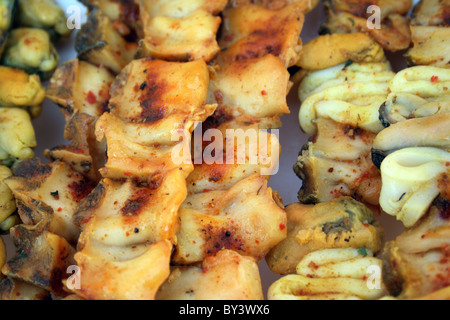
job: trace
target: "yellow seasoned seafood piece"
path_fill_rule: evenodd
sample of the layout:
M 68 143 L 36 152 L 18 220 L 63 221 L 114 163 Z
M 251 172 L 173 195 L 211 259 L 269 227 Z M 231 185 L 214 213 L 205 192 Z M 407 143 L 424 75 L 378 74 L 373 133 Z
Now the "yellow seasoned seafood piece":
M 219 43 L 222 51 L 218 59 L 219 64 L 241 60 L 262 57 L 268 54 L 271 54 L 281 58 L 286 67 L 294 66 L 300 57 L 302 46 L 300 36 L 304 21 L 304 16 L 299 5 L 295 3 L 284 8 L 277 10 L 269 10 L 257 5 L 246 5 L 228 9 L 224 11 L 223 16 L 224 21 L 222 30 L 222 34 Z
M 411 41 L 411 32 L 409 26 L 409 20 L 406 16 L 412 6 L 412 0 L 406 0 L 399 1 L 395 0 L 383 0 L 367 1 L 359 0 L 355 1 L 351 0 L 328 0 L 324 2 L 328 15 L 328 20 L 323 26 L 323 30 L 332 33 L 354 33 L 363 32 L 368 34 L 372 37 L 385 49 L 389 51 L 398 51 L 408 49 Z M 373 26 L 368 22 L 375 23 Z M 378 6 L 375 10 L 373 6 Z
M 279 274 L 290 274 L 295 273 L 297 264 L 310 252 L 326 249 L 366 248 L 375 253 L 382 249 L 384 238 L 384 232 L 369 208 L 353 199 L 345 197 L 316 205 L 292 204 L 286 208 L 288 221 L 287 226 L 288 231 L 287 238 L 271 250 L 265 259 L 273 272 Z
M 294 3 L 299 5 L 299 6 L 305 14 L 311 11 L 319 4 L 319 0 L 230 0 L 228 5 L 231 7 L 237 7 L 242 5 L 255 4 L 262 6 L 268 9 L 275 10 L 280 9 L 286 6 L 290 5 Z
M 94 65 L 102 65 L 117 74 L 130 62 L 134 59 L 138 47 L 137 43 L 127 41 L 115 28 L 113 22 L 102 12 L 98 8 L 94 7 L 89 13 L 87 22 L 83 24 L 77 35 L 75 43 L 75 48 L 78 54 L 78 58 L 89 62 Z
M 391 70 L 389 63 L 373 63 L 361 64 L 355 63 L 349 66 L 342 65 L 311 73 L 304 79 L 299 89 L 299 93 L 302 104 L 299 115 L 299 119 L 302 129 L 310 135 L 318 132 L 314 122 L 318 117 L 329 118 L 339 123 L 350 125 L 372 132 L 377 133 L 383 129 L 379 116 L 379 109 L 388 96 L 389 82 L 395 75 Z
M 139 57 L 145 57 L 149 56 L 158 59 L 162 59 L 172 61 L 192 61 L 202 59 L 208 63 L 219 53 L 220 49 L 216 40 L 216 35 L 221 23 L 221 18 L 213 16 L 209 12 L 202 10 L 197 10 L 188 16 L 180 18 L 175 18 L 163 16 L 149 17 L 146 11 L 141 12 L 141 18 L 143 22 L 144 38 L 140 43 L 140 48 Z
M 413 227 L 408 229 L 393 241 L 387 243 L 382 256 L 383 260 L 383 277 L 391 295 L 399 299 L 449 300 L 450 296 L 449 285 L 449 275 L 448 271 L 450 262 L 448 258 L 449 252 L 450 227 L 449 222 L 449 204 L 448 199 L 439 198 L 425 217 Z
M 213 103 L 217 103 L 219 108 L 232 117 L 237 117 L 243 115 L 251 116 L 257 119 L 279 117 L 290 112 L 287 103 L 287 96 L 291 87 L 289 80 L 289 74 L 281 60 L 270 54 L 260 58 L 239 61 L 221 66 L 219 70 L 212 72 L 209 90 L 208 102 Z
M 383 183 L 380 198 L 380 204 L 384 211 L 389 214 L 397 217 L 408 228 L 413 226 L 429 209 L 431 204 L 440 194 L 447 197 L 450 195 L 449 184 L 448 178 L 450 174 L 450 170 L 448 165 L 450 162 L 450 153 L 440 149 L 434 148 L 420 147 L 422 148 L 406 148 L 395 152 L 387 156 L 381 164 L 381 171 Z
M 384 285 L 381 280 L 382 260 L 373 257 L 371 252 L 365 249 L 329 249 L 314 252 L 307 255 L 297 266 L 297 274 L 284 277 L 272 284 L 269 289 L 268 296 L 269 300 L 374 300 L 382 298 L 386 295 L 386 290 Z
M 324 35 L 304 44 L 302 54 L 297 64 L 300 68 L 308 70 L 322 70 L 351 61 L 359 63 L 364 62 L 380 62 L 385 60 L 384 49 L 369 36 L 363 33 L 353 33 L 351 34 L 340 34 Z
M 59 162 L 44 164 L 37 159 L 32 159 L 21 162 L 13 168 L 14 176 L 5 180 L 6 185 L 11 189 L 16 199 L 19 213 L 24 224 L 29 225 L 36 225 L 42 218 L 37 210 L 40 205 L 45 205 L 51 213 L 49 220 L 49 231 L 64 238 L 71 244 L 76 244 L 80 231 L 73 223 L 73 217 L 80 203 L 95 187 L 95 183 L 76 172 L 66 164 Z
M 225 8 L 227 4 L 227 0 L 174 0 L 170 1 L 160 0 L 140 0 L 142 6 L 144 10 L 148 13 L 150 17 L 155 17 L 160 16 L 177 18 L 189 16 L 189 15 L 198 10 L 204 10 L 214 15 L 219 14 Z
M 154 300 L 157 291 L 171 273 L 169 268 L 172 245 L 169 241 L 165 240 L 151 245 L 144 245 L 136 246 L 133 259 L 104 259 L 98 250 L 103 250 L 97 246 L 92 246 L 85 242 L 80 242 L 90 249 L 76 253 L 75 258 L 79 267 L 82 271 L 81 284 L 81 288 L 76 290 L 75 293 L 85 299 L 106 300 Z M 89 233 L 90 229 L 85 231 Z
M 201 193 L 187 197 L 179 212 L 181 225 L 180 229 L 177 235 L 178 241 L 173 259 L 173 262 L 180 264 L 190 264 L 202 261 L 209 255 L 218 252 L 223 248 L 233 250 L 243 255 L 253 257 L 258 260 L 262 259 L 270 249 L 286 237 L 286 214 L 283 209 L 279 207 L 275 201 L 272 189 L 268 188 L 266 178 L 256 174 L 235 184 L 231 189 L 224 191 L 214 191 Z
M 0 223 L 4 222 L 4 221 L 14 213 L 16 209 L 15 199 L 9 187 L 5 184 L 4 180 L 12 176 L 13 175 L 10 169 L 4 166 L 0 166 Z
M 45 98 L 45 90 L 41 83 L 40 78 L 36 75 L 29 75 L 25 72 L 21 70 L 2 66 L 0 66 L 0 107 L 20 107 L 28 110 L 33 117 L 37 117 L 40 113 L 42 108 L 41 105 Z
M 387 100 L 380 110 L 380 115 L 386 123 L 392 124 L 414 118 L 420 118 L 427 117 L 438 114 L 450 113 L 450 70 L 431 66 L 417 66 L 400 71 L 390 82 L 390 93 Z
M 51 294 L 47 290 L 40 288 L 36 286 L 20 280 L 12 278 L 5 278 L 0 281 L 0 300 L 8 301 L 11 300 L 24 300 L 28 301 L 33 300 L 46 300 L 51 298 Z
M 73 258 L 75 250 L 64 238 L 48 231 L 52 212 L 51 208 L 40 204 L 36 209 L 34 213 L 36 217 L 39 216 L 40 220 L 34 225 L 19 225 L 12 228 L 10 234 L 13 242 L 16 248 L 16 254 L 10 259 L 6 263 L 1 270 L 3 274 L 11 278 L 17 279 L 50 292 L 61 297 L 67 295 L 63 287 L 63 280 L 71 276 L 67 272 L 69 266 L 75 265 Z
M 34 154 L 33 148 L 37 145 L 34 128 L 31 121 L 29 113 L 24 110 L 17 108 L 0 108 L 0 161 L 10 160 L 11 158 L 21 160 L 32 158 Z
M 244 257 L 233 251 L 229 250 L 223 250 L 214 255 L 206 257 L 201 267 L 196 266 L 176 267 L 172 268 L 170 277 L 161 287 L 156 296 L 157 300 L 263 300 L 264 296 L 263 294 L 260 275 L 257 262 L 252 257 Z

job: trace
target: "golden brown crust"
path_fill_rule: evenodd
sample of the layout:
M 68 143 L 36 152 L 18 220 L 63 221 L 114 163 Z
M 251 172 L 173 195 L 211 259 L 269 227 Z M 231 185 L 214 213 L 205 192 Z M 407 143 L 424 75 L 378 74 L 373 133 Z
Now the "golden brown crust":
M 383 48 L 389 51 L 398 51 L 408 49 L 411 41 L 411 33 L 409 27 L 409 19 L 405 16 L 412 6 L 412 0 L 397 1 L 393 0 L 367 1 L 328 0 L 326 5 L 328 16 L 328 21 L 323 27 L 333 33 L 348 33 L 363 32 L 368 34 L 374 38 Z M 375 5 L 381 8 L 380 24 L 380 28 L 375 28 L 369 27 L 368 20 L 372 14 L 368 7 Z
M 181 226 L 177 235 L 178 241 L 173 258 L 174 263 L 185 265 L 203 261 L 208 255 L 217 253 L 223 249 L 233 250 L 243 255 L 252 257 L 260 261 L 271 248 L 286 237 L 286 215 L 283 209 L 279 207 L 273 199 L 272 189 L 267 187 L 267 179 L 258 173 L 240 181 L 228 190 L 222 191 L 212 191 L 206 190 L 202 193 L 188 196 L 181 208 L 180 213 Z
M 301 51 L 302 45 L 299 39 L 303 25 L 304 20 L 304 16 L 300 7 L 296 3 L 282 9 L 274 11 L 255 5 L 247 5 L 225 10 L 223 14 L 224 21 L 221 38 L 219 42 L 222 51 L 218 59 L 219 64 L 236 61 L 262 57 L 269 53 L 282 59 L 286 67 L 293 66 L 298 60 Z
M 78 244 L 78 253 L 74 256 L 83 274 L 81 288 L 74 292 L 85 299 L 154 299 L 156 292 L 169 275 L 172 249 L 177 240 L 175 234 L 179 226 L 178 211 L 187 194 L 186 178 L 193 169 L 190 154 L 184 156 L 182 163 L 176 163 L 172 156 L 180 146 L 189 146 L 191 133 L 197 121 L 203 121 L 214 112 L 215 106 L 206 105 L 206 100 L 209 77 L 207 66 L 203 60 L 186 63 L 158 61 L 147 58 L 132 61 L 119 75 L 111 89 L 110 112 L 101 116 L 96 125 L 97 140 L 105 138 L 108 146 L 108 162 L 100 172 L 103 178 L 99 186 L 82 204 L 75 217 L 75 222 L 83 228 Z M 173 134 L 182 132 L 182 136 L 174 138 Z
M 413 46 L 408 52 L 406 56 L 410 65 L 429 65 L 444 68 L 449 68 L 450 64 L 449 56 L 450 56 L 449 48 L 450 30 L 450 1 L 446 0 L 431 0 L 427 1 L 421 1 L 413 13 L 413 19 L 411 23 L 411 27 Z
M 241 256 L 236 252 L 229 250 L 222 250 L 216 254 L 206 257 L 201 266 L 173 267 L 169 279 L 161 286 L 156 298 L 160 300 L 263 300 L 264 297 L 262 289 L 261 280 L 257 262 L 253 258 Z
M 430 212 L 420 222 L 400 235 L 396 240 L 387 244 L 383 254 L 384 264 L 384 271 L 385 281 L 390 290 L 392 295 L 399 297 L 401 299 L 444 299 L 448 298 L 449 275 L 448 271 L 449 265 L 448 238 L 449 240 L 448 200 L 443 200 L 430 210 Z
M 271 10 L 277 10 L 285 7 L 294 3 L 300 7 L 305 14 L 311 11 L 319 4 L 319 0 L 230 0 L 228 6 L 231 7 L 237 7 L 243 5 L 252 4 L 256 4 L 264 7 Z

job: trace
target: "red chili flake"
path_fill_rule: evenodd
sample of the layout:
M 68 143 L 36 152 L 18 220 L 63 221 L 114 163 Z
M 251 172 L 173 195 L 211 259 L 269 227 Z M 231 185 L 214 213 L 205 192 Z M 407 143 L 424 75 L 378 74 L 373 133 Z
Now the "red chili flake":
M 434 83 L 438 83 L 439 81 L 439 77 L 437 76 L 432 76 L 431 78 L 431 82 Z
M 283 223 L 282 222 L 279 226 L 280 230 L 284 230 L 286 227 L 287 226 Z
M 129 172 L 124 172 L 124 174 L 126 177 L 130 177 L 133 175 Z
M 95 94 L 91 91 L 89 91 L 87 95 L 86 100 L 88 103 L 93 104 L 97 102 L 97 99 Z
M 58 208 L 57 211 L 60 212 L 62 211 L 62 208 Z
M 126 236 L 129 237 L 130 235 L 130 233 L 128 232 L 126 232 Z
M 73 152 L 79 154 L 84 154 L 84 150 L 83 150 L 79 148 L 73 148 Z
M 267 95 L 267 92 L 264 90 L 263 89 L 261 93 L 263 96 Z
M 90 223 L 88 222 L 92 219 L 92 215 L 91 217 L 89 217 L 83 220 L 83 224 L 85 224 Z
M 16 292 L 16 296 L 20 296 L 22 294 L 20 292 Z
M 319 268 L 319 266 L 312 261 L 311 261 L 308 266 L 310 268 L 314 270 L 320 269 Z
M 211 189 L 204 189 L 203 191 L 204 193 L 208 193 L 212 191 Z
M 450 162 L 446 162 L 445 166 L 448 167 L 450 166 Z

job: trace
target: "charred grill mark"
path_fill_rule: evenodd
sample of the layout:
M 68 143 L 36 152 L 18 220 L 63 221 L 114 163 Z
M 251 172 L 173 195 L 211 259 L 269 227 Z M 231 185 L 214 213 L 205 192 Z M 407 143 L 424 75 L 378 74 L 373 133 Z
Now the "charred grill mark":
M 79 227 L 80 227 L 89 221 L 92 216 L 93 212 L 98 208 L 99 208 L 102 201 L 105 193 L 105 189 L 103 185 L 99 184 L 89 195 L 82 200 L 79 207 L 77 211 L 74 215 L 74 224 Z
M 52 284 L 58 285 L 57 284 L 55 280 L 56 279 L 52 279 L 54 273 L 57 274 L 57 269 L 53 270 L 51 270 L 52 275 L 49 279 L 48 274 L 44 274 L 45 271 L 38 270 L 34 273 L 32 274 L 30 278 L 31 282 L 32 283 L 45 288 L 53 287 Z M 61 276 L 58 280 L 62 280 Z M 61 290 L 62 286 L 61 284 L 60 288 Z
M 77 181 L 76 181 L 68 185 L 69 191 L 70 189 L 71 196 L 74 201 L 79 202 L 88 196 L 96 186 L 96 183 L 86 178 L 81 179 L 83 180 Z
M 129 199 L 128 199 L 124 207 L 121 209 L 122 215 L 127 216 L 135 216 L 139 215 L 139 214 L 145 206 L 150 200 L 150 199 L 153 195 L 150 191 L 149 189 L 138 189 L 133 196 Z
M 252 59 L 264 56 L 268 54 L 271 54 L 275 56 L 279 56 L 282 51 L 282 44 L 279 42 L 280 36 L 283 32 L 282 28 L 270 28 L 266 30 L 256 30 L 249 35 L 248 41 L 244 43 L 244 48 L 240 54 L 236 55 L 235 60 L 238 61 Z M 281 22 L 274 22 L 283 25 L 286 21 Z
M 141 107 L 143 108 L 143 111 L 141 115 L 144 120 L 144 123 L 153 123 L 163 119 L 165 116 L 165 112 L 166 112 L 164 107 L 160 107 L 154 108 L 153 104 L 149 101 L 145 101 L 141 103 Z
M 351 126 L 352 125 L 346 125 L 343 127 L 344 133 L 344 134 L 350 138 L 350 139 L 354 140 L 358 137 L 362 136 L 364 132 L 365 131 L 360 128 Z
M 205 240 L 204 252 L 208 255 L 213 255 L 224 249 L 232 250 L 237 251 L 246 251 L 245 246 L 245 242 L 236 235 L 236 230 L 234 227 L 226 228 L 222 227 L 218 229 L 211 225 L 208 225 L 207 227 L 201 230 L 203 232 Z
M 16 177 L 19 177 L 29 179 L 40 177 L 48 176 L 52 171 L 52 167 L 49 165 L 44 165 L 39 159 L 35 158 L 35 159 L 26 160 L 22 162 L 13 168 L 13 172 Z
M 163 97 L 164 93 L 168 91 L 167 90 L 168 85 L 166 81 L 160 78 L 158 73 L 146 72 L 147 80 L 144 82 L 145 86 L 142 84 L 135 86 L 135 91 L 138 92 L 140 105 L 142 109 L 141 116 L 139 119 L 132 119 L 132 121 L 138 122 L 149 123 L 153 123 L 158 121 L 162 119 L 166 116 L 166 106 Z
M 223 177 L 224 173 L 221 169 L 222 168 L 226 170 L 227 169 L 220 166 L 214 165 L 216 166 L 208 166 L 208 170 L 209 180 L 211 182 L 216 182 L 220 181 Z
M 93 165 L 91 162 L 87 161 L 82 161 L 81 160 L 80 165 L 83 169 L 85 174 L 86 174 L 92 169 Z
M 441 191 L 441 197 L 447 200 L 448 201 L 450 201 L 450 184 L 449 173 L 445 172 L 440 177 L 438 181 L 438 186 Z
M 442 198 L 438 198 L 440 199 L 437 199 L 435 204 L 439 212 L 439 216 L 444 220 L 449 220 L 450 218 L 450 201 L 447 200 Z
M 234 117 L 228 114 L 222 109 L 218 108 L 212 116 L 207 119 L 206 120 L 203 124 L 203 133 L 210 129 L 214 129 L 219 127 L 223 124 L 231 121 L 235 118 Z
M 112 0 L 115 2 L 119 4 L 120 6 L 120 17 L 122 21 L 129 23 L 134 23 L 139 20 L 140 14 L 140 10 L 139 5 L 135 2 L 137 1 L 123 0 Z
M 376 1 L 348 1 L 349 11 L 352 14 L 358 17 L 359 17 L 363 18 L 368 16 L 367 9 L 371 6 L 375 4 L 375 5 L 378 3 L 373 3 Z
M 110 111 L 109 106 L 109 102 L 107 101 L 99 105 L 98 110 L 99 114 L 103 114 L 108 112 Z
M 445 26 L 449 26 L 450 24 L 450 7 L 445 7 L 443 10 L 442 18 L 443 22 L 444 27 Z
M 67 273 L 65 272 L 67 271 L 62 268 L 56 268 L 51 270 L 50 285 L 51 288 L 57 292 L 59 292 L 63 291 L 63 281 L 61 280 L 65 279 Z M 67 264 L 63 264 L 64 267 Z
M 151 190 L 157 190 L 161 185 L 164 179 L 160 172 L 156 172 L 155 174 L 150 177 L 149 177 L 147 181 L 140 181 L 139 178 L 134 178 L 132 179 L 134 184 L 139 188 L 145 188 Z

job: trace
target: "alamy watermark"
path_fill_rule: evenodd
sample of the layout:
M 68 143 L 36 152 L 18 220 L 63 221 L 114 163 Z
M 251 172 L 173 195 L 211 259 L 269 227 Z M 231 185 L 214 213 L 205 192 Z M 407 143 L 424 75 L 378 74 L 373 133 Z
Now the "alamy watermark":
M 71 30 L 77 29 L 77 30 L 81 29 L 82 21 L 82 10 L 80 6 L 76 5 L 72 5 L 67 8 L 66 12 L 68 17 L 67 20 L 67 27 Z M 371 5 L 367 7 L 366 13 L 371 15 L 367 20 L 367 28 L 370 30 L 377 30 L 381 29 L 381 8 L 376 5 Z
M 66 273 L 72 275 L 70 276 L 69 276 L 66 282 L 66 285 L 69 290 L 80 290 L 81 288 L 81 271 L 79 267 L 75 265 L 72 265 L 67 268 Z
M 371 15 L 367 20 L 367 28 L 370 30 L 380 30 L 381 28 L 381 9 L 379 6 L 375 5 L 370 5 L 367 9 L 366 13 Z
M 81 29 L 82 21 L 82 11 L 79 5 L 72 5 L 68 7 L 66 11 L 67 15 L 68 16 L 66 26 L 67 24 L 68 29 L 72 30 L 77 29 L 77 30 Z
M 371 290 L 381 290 L 382 288 L 382 269 L 380 266 L 376 265 L 371 265 L 373 266 L 368 267 L 366 271 L 367 276 L 368 275 L 366 283 L 368 289 Z

